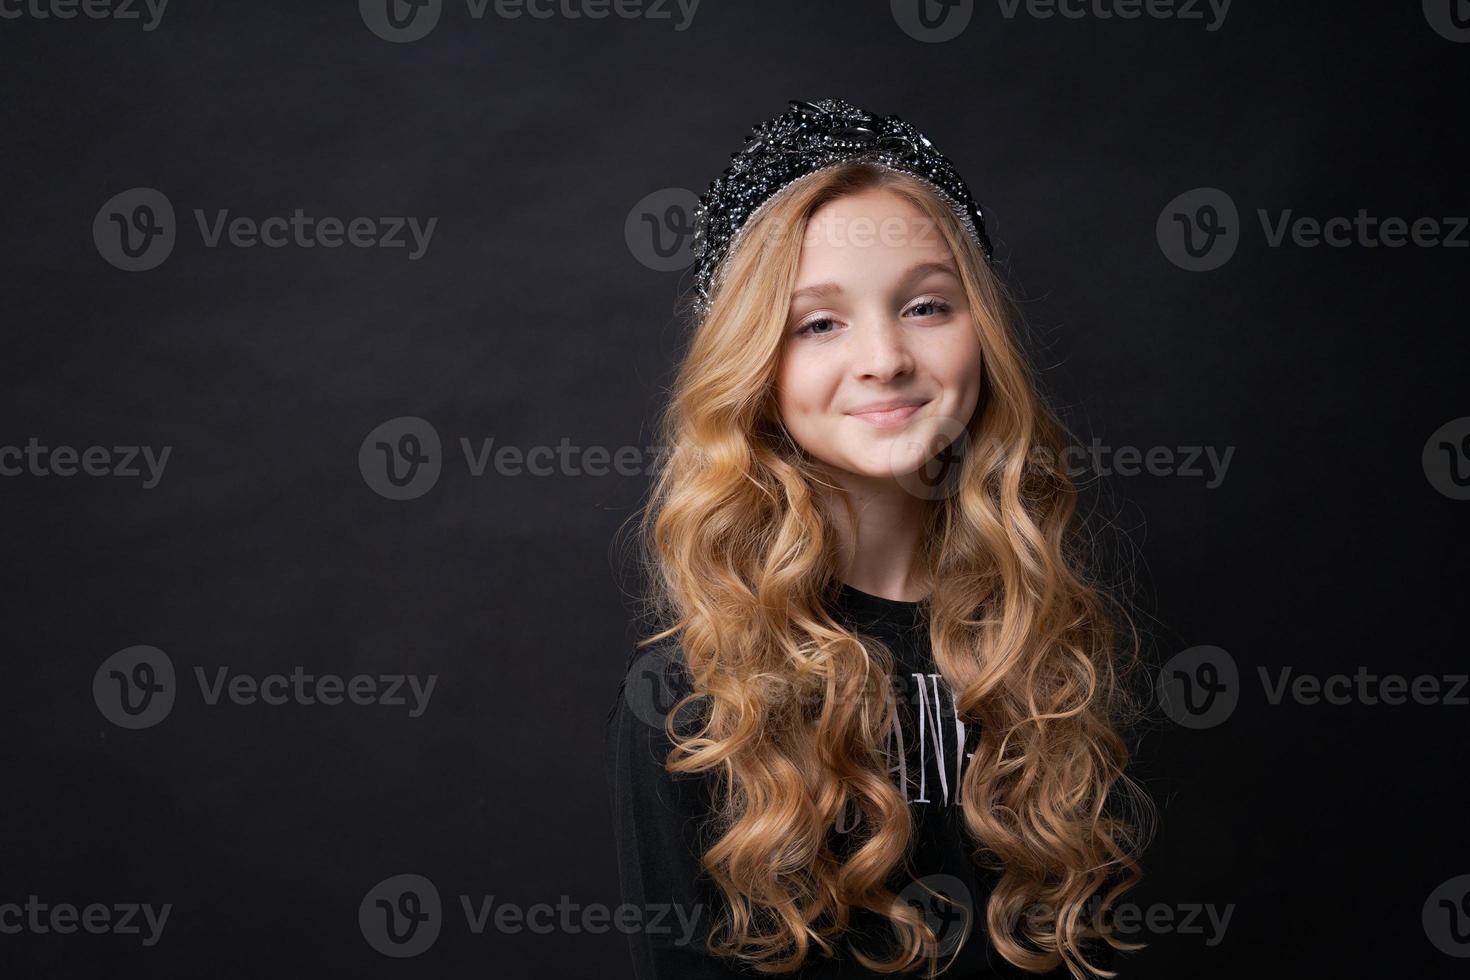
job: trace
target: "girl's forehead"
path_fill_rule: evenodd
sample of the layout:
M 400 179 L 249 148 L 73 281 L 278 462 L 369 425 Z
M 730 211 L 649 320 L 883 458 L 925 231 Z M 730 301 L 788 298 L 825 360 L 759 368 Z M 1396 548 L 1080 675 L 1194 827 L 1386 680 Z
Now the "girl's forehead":
M 885 280 L 907 276 L 917 267 L 923 266 L 925 273 L 937 271 L 933 266 L 941 266 L 953 273 L 956 267 L 952 251 L 940 232 L 931 225 L 907 221 L 864 220 L 859 214 L 852 221 L 814 227 L 802 244 L 793 295 L 825 285 L 830 289 L 832 283 L 861 285 L 877 276 Z

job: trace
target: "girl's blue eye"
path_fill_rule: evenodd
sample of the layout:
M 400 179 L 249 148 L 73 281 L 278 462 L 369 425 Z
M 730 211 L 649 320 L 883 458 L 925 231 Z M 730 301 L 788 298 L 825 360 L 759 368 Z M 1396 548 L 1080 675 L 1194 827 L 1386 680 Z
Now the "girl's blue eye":
M 809 321 L 800 327 L 795 333 L 799 336 L 812 332 L 813 327 L 821 323 L 832 324 L 831 318 L 819 318 Z
M 950 311 L 950 306 L 943 301 L 935 298 L 923 299 L 910 310 L 918 309 L 924 307 L 934 307 L 937 314 L 945 313 Z

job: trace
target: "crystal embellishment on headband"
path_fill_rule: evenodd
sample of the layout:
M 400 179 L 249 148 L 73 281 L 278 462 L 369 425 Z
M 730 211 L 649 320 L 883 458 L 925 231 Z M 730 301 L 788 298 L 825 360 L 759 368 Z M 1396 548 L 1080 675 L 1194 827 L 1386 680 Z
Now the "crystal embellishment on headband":
M 865 160 L 918 178 L 935 190 L 956 215 L 989 262 L 993 254 L 981 212 L 952 163 L 915 127 L 893 114 L 882 118 L 839 99 L 825 99 L 815 102 L 791 100 L 790 109 L 750 130 L 744 147 L 732 154 L 732 161 L 699 200 L 695 213 L 692 245 L 695 267 L 695 308 L 700 317 L 707 311 L 711 294 L 722 277 L 722 263 L 758 211 L 790 183 L 819 170 L 852 161 Z

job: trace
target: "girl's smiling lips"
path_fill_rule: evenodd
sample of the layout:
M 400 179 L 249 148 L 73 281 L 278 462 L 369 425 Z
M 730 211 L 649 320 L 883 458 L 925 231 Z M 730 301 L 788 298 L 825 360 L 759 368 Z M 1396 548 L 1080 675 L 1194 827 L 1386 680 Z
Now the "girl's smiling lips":
M 928 399 L 901 398 L 869 403 L 845 413 L 877 427 L 883 428 L 901 425 L 914 415 L 921 406 L 927 403 Z

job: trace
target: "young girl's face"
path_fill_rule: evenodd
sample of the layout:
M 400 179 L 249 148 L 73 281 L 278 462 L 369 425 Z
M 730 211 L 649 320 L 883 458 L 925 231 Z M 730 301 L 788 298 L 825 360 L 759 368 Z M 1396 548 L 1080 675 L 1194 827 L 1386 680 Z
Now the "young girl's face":
M 794 439 L 811 455 L 851 475 L 884 479 L 914 474 L 968 424 L 978 401 L 981 379 L 981 347 L 951 253 L 934 221 L 894 192 L 874 188 L 830 202 L 811 215 L 790 305 L 777 381 L 777 401 L 782 420 Z

